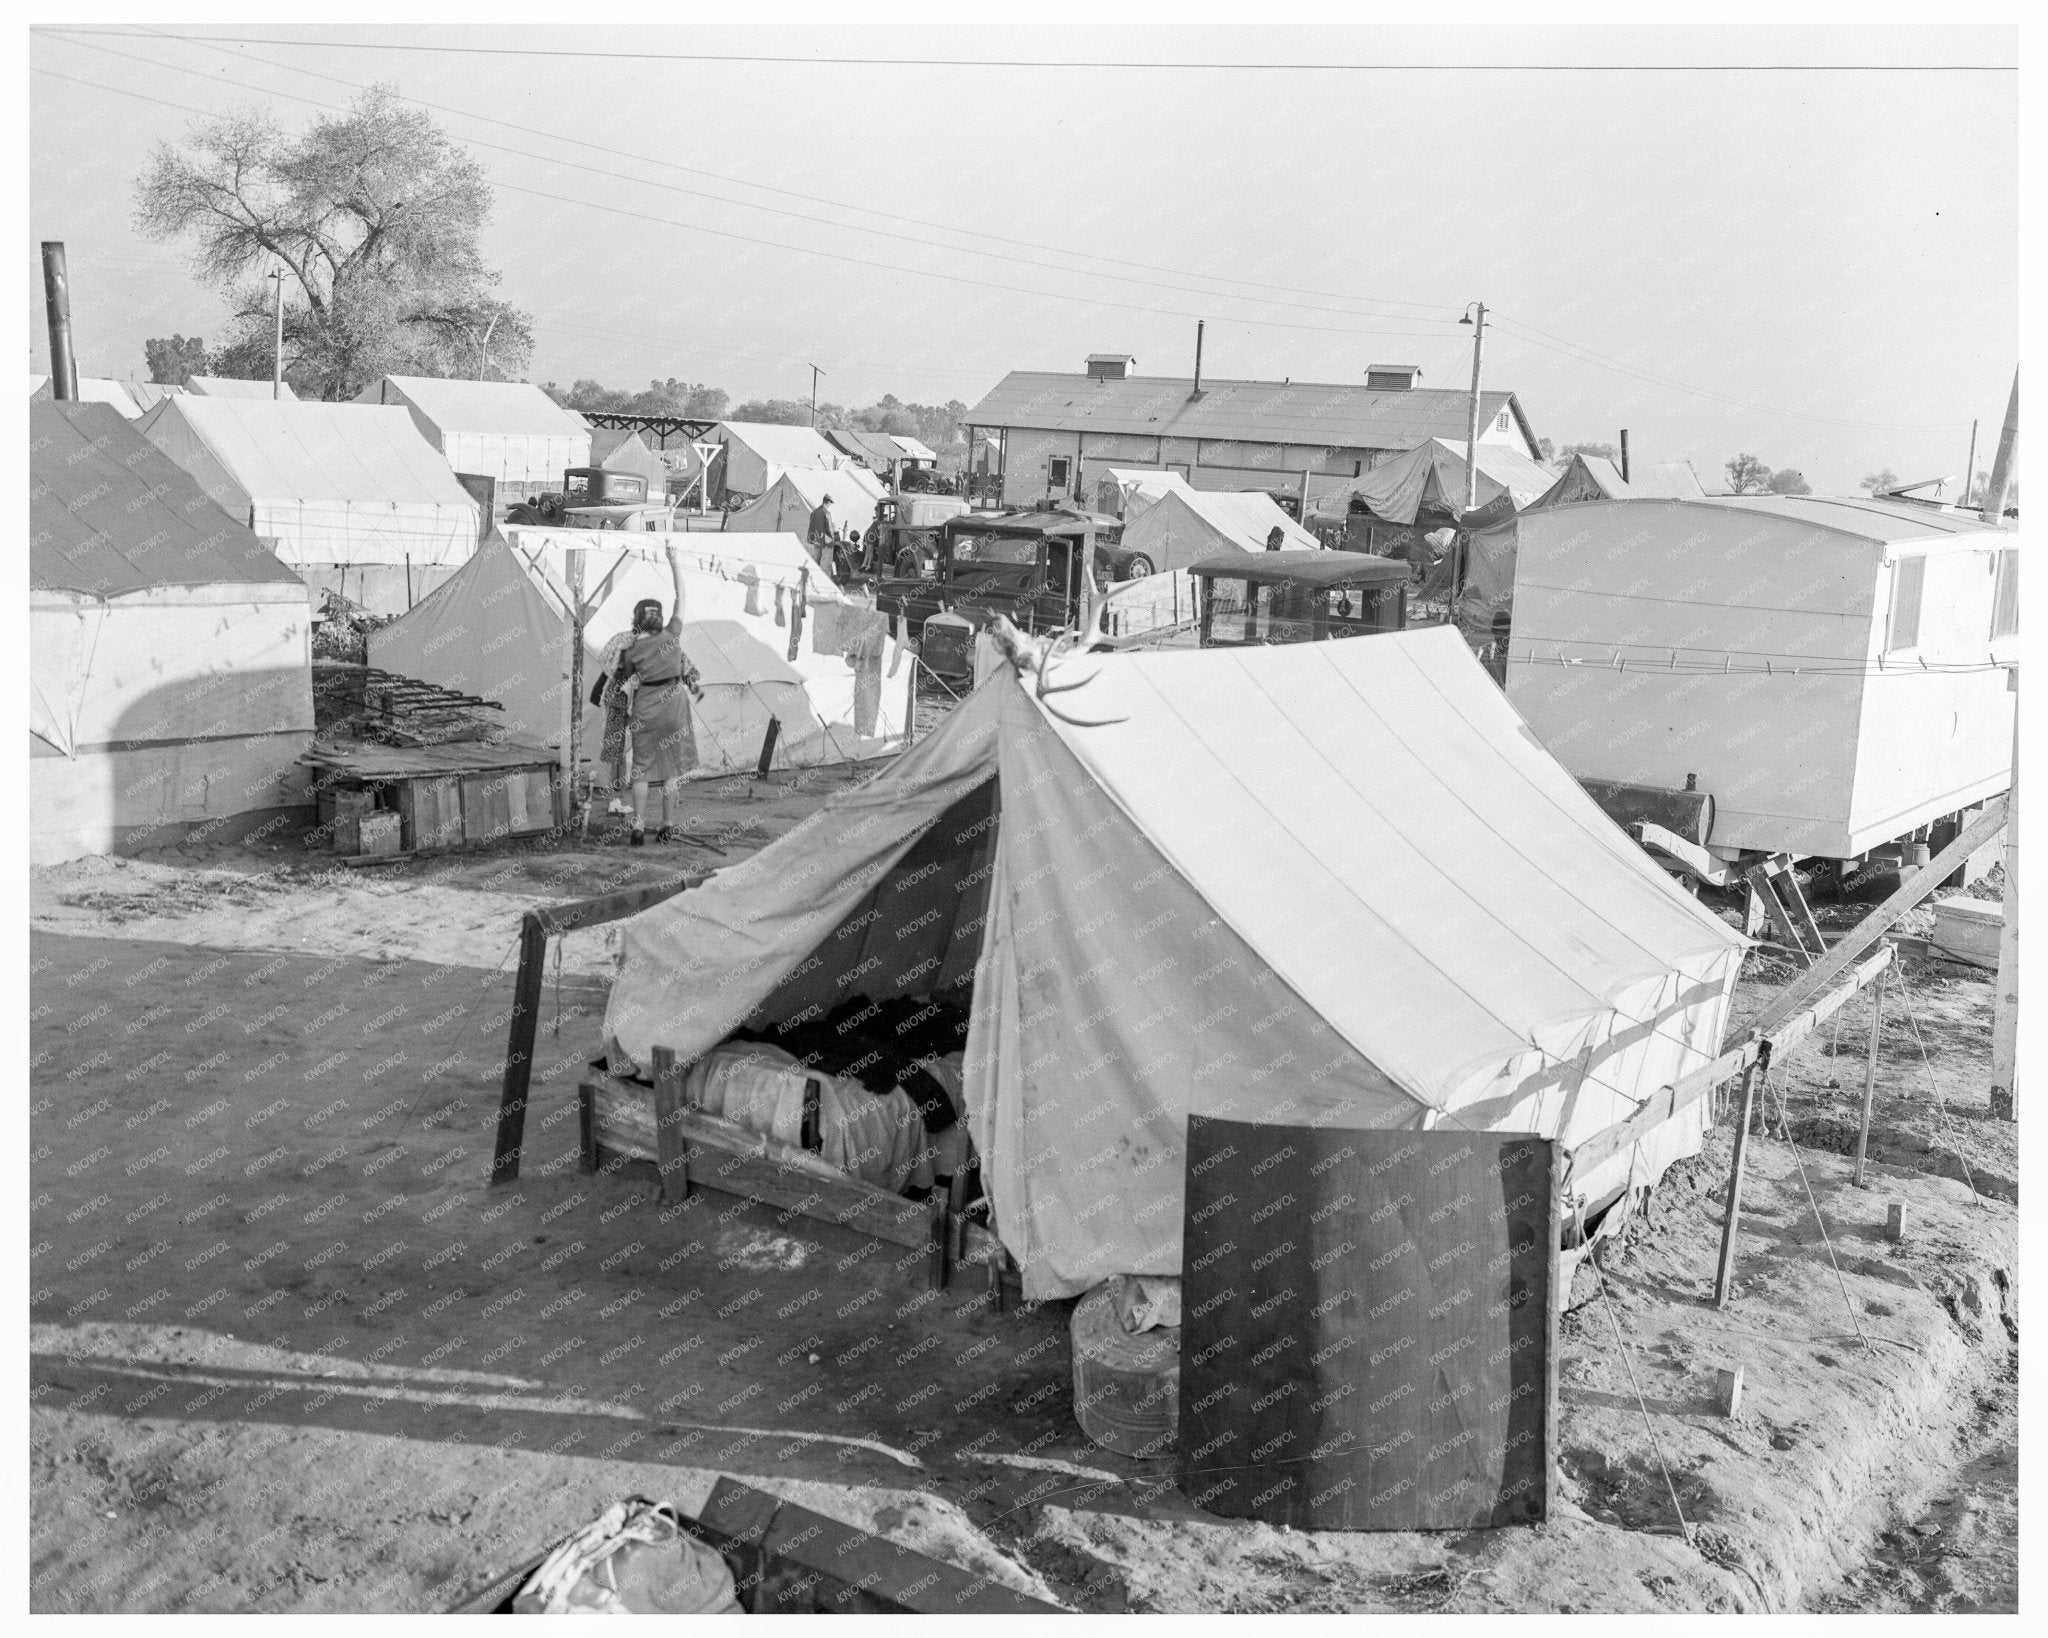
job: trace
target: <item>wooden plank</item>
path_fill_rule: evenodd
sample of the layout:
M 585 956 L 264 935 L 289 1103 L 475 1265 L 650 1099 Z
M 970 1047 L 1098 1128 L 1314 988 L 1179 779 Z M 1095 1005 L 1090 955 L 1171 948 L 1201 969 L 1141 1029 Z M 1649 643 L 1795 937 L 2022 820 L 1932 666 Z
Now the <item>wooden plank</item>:
M 933 1216 L 944 1209 L 941 1199 L 913 1201 L 811 1161 L 779 1159 L 778 1153 L 801 1155 L 719 1119 L 684 1106 L 676 1111 L 676 1132 L 688 1143 L 686 1182 L 854 1229 L 912 1250 L 931 1246 Z M 614 1078 L 589 1081 L 595 1145 L 607 1153 L 661 1163 L 652 1089 Z
M 1866 953 L 1906 911 L 1932 892 L 1976 849 L 2006 823 L 2006 803 L 2001 800 L 1992 803 L 1928 864 L 1918 869 L 1906 882 L 1851 930 L 1820 962 L 1795 979 L 1766 1010 L 1755 1026 L 1759 1034 L 1771 1034 L 1783 1020 L 1791 1016 Z
M 683 1131 L 684 1095 L 684 1074 L 671 1049 L 657 1046 L 652 1050 L 653 1085 L 652 1094 L 656 1131 L 657 1160 L 663 1198 L 687 1198 L 689 1193 L 688 1164 L 690 1149 Z
M 634 915 L 689 888 L 701 885 L 710 878 L 706 875 L 679 876 L 585 900 L 543 908 L 531 913 L 539 917 L 547 934 L 559 934 Z
M 558 822 L 554 797 L 555 782 L 552 769 L 529 769 L 524 771 L 523 778 L 525 789 L 524 801 L 527 817 L 527 828 L 537 832 L 552 829 Z
M 1872 1006 L 1866 1068 L 1866 1076 L 1853 1179 L 1854 1185 L 1863 1186 L 1866 1180 L 1866 1153 L 1874 1106 L 1874 1091 L 1880 1052 L 1885 974 L 1881 971 L 1872 990 Z
M 523 1141 L 523 1131 L 544 978 L 546 935 L 531 912 L 522 918 L 519 963 L 514 992 L 491 1179 L 493 1185 L 509 1182 L 517 1178 Z
M 514 772 L 506 776 L 503 782 L 506 804 L 508 834 L 520 834 L 534 828 L 529 822 L 527 807 L 527 784 L 525 775 L 521 772 Z

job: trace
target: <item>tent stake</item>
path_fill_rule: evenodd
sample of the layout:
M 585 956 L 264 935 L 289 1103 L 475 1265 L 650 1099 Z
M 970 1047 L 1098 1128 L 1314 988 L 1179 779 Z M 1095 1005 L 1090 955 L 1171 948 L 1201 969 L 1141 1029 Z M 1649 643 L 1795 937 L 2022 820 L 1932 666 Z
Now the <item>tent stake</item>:
M 1715 1287 L 1716 1307 L 1726 1307 L 1730 1299 L 1747 1148 L 1758 1088 L 1769 1067 L 1771 1043 L 1767 1040 L 1760 1044 L 1757 1057 L 1744 1072 L 1739 1119 L 1735 1134 L 1732 1164 L 1725 1198 L 1723 1231 Z

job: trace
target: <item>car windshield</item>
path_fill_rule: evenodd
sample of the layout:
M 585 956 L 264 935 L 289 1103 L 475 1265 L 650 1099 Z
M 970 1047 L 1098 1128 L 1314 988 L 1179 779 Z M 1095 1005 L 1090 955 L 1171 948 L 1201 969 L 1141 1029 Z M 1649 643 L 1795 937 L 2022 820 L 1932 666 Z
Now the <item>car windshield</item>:
M 962 534 L 956 538 L 953 550 L 954 559 L 959 562 L 989 564 L 1028 565 L 1036 563 L 1038 542 L 1034 536 L 1019 536 Z

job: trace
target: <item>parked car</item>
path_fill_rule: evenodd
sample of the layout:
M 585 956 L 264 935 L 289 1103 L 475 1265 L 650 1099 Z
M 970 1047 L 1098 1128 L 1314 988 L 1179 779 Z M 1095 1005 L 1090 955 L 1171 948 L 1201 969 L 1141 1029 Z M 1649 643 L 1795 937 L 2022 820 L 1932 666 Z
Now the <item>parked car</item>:
M 643 530 L 662 527 L 673 513 L 665 499 L 650 502 L 646 477 L 590 467 L 566 470 L 562 492 L 548 492 L 508 509 L 507 523 L 577 528 Z
M 956 497 L 904 494 L 878 500 L 875 519 L 863 536 L 861 560 L 854 566 L 858 574 L 919 578 L 926 577 L 937 554 L 941 530 L 947 522 L 970 511 L 966 502 Z
M 973 632 L 999 613 L 1025 631 L 1057 630 L 1074 624 L 1083 600 L 1079 546 L 1092 529 L 1096 534 L 1095 566 L 1098 585 L 1150 575 L 1154 566 L 1143 553 L 1128 551 L 1107 537 L 1121 533 L 1116 521 L 1066 511 L 967 513 L 944 521 L 927 573 L 890 577 L 874 583 L 878 608 L 903 618 L 927 667 L 949 681 L 971 677 Z
M 1288 550 L 1275 552 L 1223 554 L 1192 564 L 1189 572 L 1199 582 L 1199 640 L 1202 647 L 1259 645 L 1327 640 L 1405 629 L 1408 566 L 1404 561 L 1352 552 Z

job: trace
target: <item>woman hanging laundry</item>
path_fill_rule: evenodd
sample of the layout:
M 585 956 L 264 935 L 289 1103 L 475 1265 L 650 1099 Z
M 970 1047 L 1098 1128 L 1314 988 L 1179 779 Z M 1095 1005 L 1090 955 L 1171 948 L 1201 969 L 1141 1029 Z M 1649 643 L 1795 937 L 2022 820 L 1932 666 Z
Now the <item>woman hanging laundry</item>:
M 620 657 L 616 676 L 620 685 L 636 679 L 631 718 L 633 761 L 633 846 L 644 846 L 649 785 L 658 783 L 662 789 L 662 809 L 657 841 L 670 841 L 675 823 L 679 780 L 697 766 L 691 713 L 683 689 L 701 702 L 703 697 L 697 672 L 684 655 L 681 644 L 683 589 L 677 548 L 666 548 L 674 592 L 673 612 L 664 626 L 660 601 L 646 598 L 634 606 L 634 639 Z

